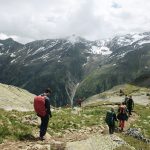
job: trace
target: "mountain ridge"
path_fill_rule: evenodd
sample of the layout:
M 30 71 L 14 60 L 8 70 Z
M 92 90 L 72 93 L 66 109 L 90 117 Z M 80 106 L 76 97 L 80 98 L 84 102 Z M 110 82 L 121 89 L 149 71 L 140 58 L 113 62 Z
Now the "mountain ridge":
M 15 41 L 12 45 L 12 39 L 0 41 L 0 68 L 2 72 L 0 76 L 0 82 L 15 85 L 26 89 L 35 94 L 40 94 L 46 87 L 51 87 L 53 91 L 52 99 L 54 106 L 58 106 L 65 105 L 70 102 L 70 98 L 73 94 L 77 84 L 80 83 L 77 89 L 77 93 L 75 95 L 75 99 L 79 97 L 90 96 L 97 93 L 108 89 L 115 85 L 134 80 L 143 74 L 150 72 L 149 54 L 150 46 L 150 35 L 149 31 L 144 33 L 136 34 L 130 34 L 122 36 L 117 36 L 111 39 L 91 41 L 85 39 L 74 35 L 71 37 L 59 39 L 55 39 L 39 40 L 28 43 L 24 45 L 17 45 Z M 88 80 L 88 87 L 81 84 L 87 82 Z M 124 72 L 129 68 L 129 73 Z M 10 43 L 5 41 L 11 41 Z M 98 81 L 98 83 L 94 83 Z

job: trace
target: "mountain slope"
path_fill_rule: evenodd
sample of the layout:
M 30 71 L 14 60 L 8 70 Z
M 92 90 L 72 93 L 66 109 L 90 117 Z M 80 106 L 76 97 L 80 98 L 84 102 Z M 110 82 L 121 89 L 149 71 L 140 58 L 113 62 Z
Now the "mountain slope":
M 53 91 L 52 100 L 52 104 L 56 106 L 57 105 L 63 105 L 69 103 L 73 93 L 73 89 L 75 88 L 77 83 L 81 81 L 85 73 L 95 69 L 95 66 L 87 67 L 89 68 L 84 67 L 86 63 L 91 63 L 87 61 L 90 60 L 96 55 L 97 59 L 97 62 L 100 62 L 104 56 L 100 54 L 97 55 L 92 53 L 92 47 L 95 43 L 83 39 L 79 37 L 73 41 L 73 39 L 66 39 L 44 40 L 36 41 L 26 44 L 19 50 L 15 52 L 15 55 L 12 59 L 10 56 L 11 54 L 5 56 L 3 53 L 0 57 L 0 62 L 2 65 L 3 61 L 5 65 L 1 66 L 2 73 L 0 76 L 0 81 L 3 83 L 12 84 L 29 90 L 34 93 L 39 94 L 47 87 L 51 87 Z M 94 64 L 95 59 L 93 59 Z
M 124 57 L 122 57 L 118 59 L 109 59 L 110 58 L 114 55 L 117 56 L 114 58 L 117 58 L 118 55 L 116 53 L 112 53 L 112 56 L 109 57 L 108 63 L 104 65 L 100 68 L 91 73 L 88 77 L 83 80 L 77 90 L 77 91 L 76 95 L 80 97 L 88 97 L 97 93 L 102 92 L 109 89 L 115 85 L 131 82 L 141 76 L 146 74 L 150 74 L 150 44 L 148 45 L 146 45 L 141 48 L 134 50 L 131 51 L 125 54 Z M 124 48 L 120 49 L 123 50 L 123 49 Z
M 3 83 L 15 85 L 26 89 L 33 93 L 38 94 L 42 93 L 45 88 L 51 87 L 53 92 L 52 97 L 52 105 L 56 106 L 60 106 L 72 103 L 75 92 L 77 87 L 76 98 L 81 97 L 87 97 L 110 88 L 115 85 L 122 83 L 134 81 L 137 78 L 145 74 L 149 74 L 150 68 L 150 56 L 149 52 L 150 48 L 150 32 L 138 34 L 131 34 L 120 36 L 115 37 L 111 39 L 93 41 L 89 41 L 80 37 L 73 35 L 73 36 L 61 39 L 51 39 L 34 41 L 23 45 L 16 42 L 11 39 L 4 40 L 0 40 L 0 67 L 1 71 L 0 78 L 0 82 Z
M 25 90 L 14 86 L 2 84 L 0 82 L 0 108 L 2 108 L 8 110 L 14 110 L 25 111 L 29 111 L 33 110 L 33 100 L 35 95 L 30 93 L 29 92 Z

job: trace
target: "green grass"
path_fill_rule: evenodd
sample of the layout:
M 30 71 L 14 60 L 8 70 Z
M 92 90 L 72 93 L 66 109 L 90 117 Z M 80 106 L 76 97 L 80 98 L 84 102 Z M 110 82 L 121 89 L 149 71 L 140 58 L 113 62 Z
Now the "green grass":
M 106 108 L 103 108 L 99 106 L 91 108 L 90 107 L 84 108 L 83 109 L 79 114 L 73 114 L 71 109 L 61 109 L 59 113 L 55 112 L 54 111 L 53 116 L 50 120 L 49 124 L 49 128 L 53 130 L 55 132 L 62 132 L 67 129 L 80 129 L 82 127 L 89 127 L 95 125 L 99 125 L 104 123 L 103 118 L 105 116 Z
M 73 113 L 71 108 L 67 109 L 65 108 L 55 111 L 51 114 L 54 116 L 50 119 L 48 129 L 48 133 L 51 135 L 59 133 L 61 133 L 63 134 L 65 130 L 70 129 L 80 129 L 83 127 L 89 127 L 95 125 L 100 125 L 104 124 L 104 117 L 106 112 L 106 108 L 99 106 L 93 106 L 95 107 L 90 108 L 92 107 L 83 108 L 79 113 L 80 114 L 75 114 Z M 28 139 L 32 139 L 33 137 L 33 132 L 31 131 L 39 131 L 38 126 L 32 125 L 30 125 L 26 123 L 22 123 L 22 117 L 28 115 L 32 115 L 35 113 L 31 112 L 25 112 L 9 111 L 5 111 L 1 109 L 0 110 L 0 144 L 5 139 L 21 140 Z
M 52 113 L 53 117 L 50 119 L 48 128 L 48 132 L 50 135 L 54 135 L 58 133 L 62 134 L 61 135 L 65 133 L 65 130 L 75 129 L 77 130 L 82 128 L 83 127 L 90 127 L 94 125 L 101 125 L 105 124 L 104 119 L 106 114 L 106 110 L 110 109 L 111 106 L 109 106 L 110 102 L 105 102 L 105 105 L 103 104 L 104 102 L 101 103 L 93 104 L 86 107 L 83 107 L 81 111 L 77 114 L 72 113 L 75 112 L 70 108 L 62 108 L 59 110 L 57 110 Z M 34 131 L 38 132 L 38 127 L 34 125 L 24 124 L 20 121 L 23 116 L 29 115 L 33 115 L 35 113 L 31 112 L 27 112 L 29 113 L 24 112 L 10 111 L 5 111 L 0 109 L 0 143 L 2 143 L 4 139 L 9 139 L 20 140 L 31 139 L 33 138 L 32 131 Z M 134 111 L 135 109 L 135 111 L 139 116 L 138 120 L 131 124 L 131 127 L 140 128 L 141 128 L 142 133 L 148 138 L 150 138 L 150 106 L 145 106 L 135 105 Z M 134 138 L 123 134 L 117 134 L 122 138 L 130 145 L 136 148 L 137 149 L 142 149 L 147 150 L 149 149 L 149 145 Z M 129 148 L 124 145 L 116 149 L 117 150 L 128 150 Z
M 130 126 L 133 127 L 140 128 L 141 129 L 143 134 L 148 138 L 150 138 L 150 106 L 146 106 L 136 105 L 134 111 L 135 109 L 135 112 L 139 115 L 139 119 L 133 124 Z
M 128 95 L 132 94 L 133 93 L 145 92 L 149 92 L 150 90 L 149 88 L 143 88 L 145 87 L 141 88 L 141 87 L 130 84 L 125 84 L 125 86 L 123 88 L 124 93 Z
M 31 114 L 31 112 L 26 113 L 14 111 L 5 111 L 1 109 L 0 110 L 0 143 L 2 143 L 4 139 L 8 139 L 21 140 L 28 135 L 28 136 L 31 135 L 32 137 L 32 129 L 33 127 L 31 125 L 23 124 L 21 121 L 22 116 L 24 116 L 28 114 Z
M 150 144 L 147 144 L 141 141 L 130 136 L 128 136 L 121 134 L 120 137 L 124 139 L 129 145 L 133 147 L 137 150 L 149 150 L 150 148 Z M 124 145 L 120 147 L 114 150 L 126 150 L 126 149 L 125 149 L 127 146 Z M 128 150 L 130 148 L 128 147 L 128 149 L 127 149 Z
M 129 126 L 132 128 L 140 128 L 142 133 L 145 137 L 150 138 L 150 118 L 147 116 L 150 116 L 150 106 L 147 106 L 135 105 L 134 111 L 135 109 L 135 111 L 139 116 L 138 120 L 137 120 Z M 149 150 L 150 148 L 150 144 L 147 144 L 144 142 L 130 136 L 122 134 L 119 134 L 119 136 L 125 140 L 128 144 L 134 147 L 136 148 L 134 149 L 141 150 Z M 115 150 L 127 150 L 123 147 L 125 146 L 122 146 Z

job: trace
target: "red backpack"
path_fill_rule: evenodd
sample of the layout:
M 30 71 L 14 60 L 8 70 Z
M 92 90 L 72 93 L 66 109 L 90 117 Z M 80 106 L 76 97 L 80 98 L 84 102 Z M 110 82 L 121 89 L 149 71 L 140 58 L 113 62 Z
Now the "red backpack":
M 45 101 L 45 96 L 44 96 L 38 95 L 40 96 L 35 96 L 34 99 L 34 109 L 37 114 L 38 115 L 42 117 L 44 117 L 46 114 Z
M 119 107 L 119 113 L 121 113 L 125 114 L 126 112 L 126 106 L 122 105 Z

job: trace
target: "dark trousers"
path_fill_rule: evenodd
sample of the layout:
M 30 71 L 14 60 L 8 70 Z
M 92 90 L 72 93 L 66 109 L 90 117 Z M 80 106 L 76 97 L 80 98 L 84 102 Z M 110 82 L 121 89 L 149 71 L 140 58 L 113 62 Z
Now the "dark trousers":
M 46 133 L 48 125 L 49 119 L 49 115 L 48 114 L 43 117 L 41 117 L 41 121 L 40 130 L 40 137 L 43 137 Z
M 115 130 L 115 125 L 108 125 L 109 127 L 109 134 L 113 134 Z
M 128 107 L 129 115 L 133 115 L 131 114 L 132 110 L 132 107 Z

